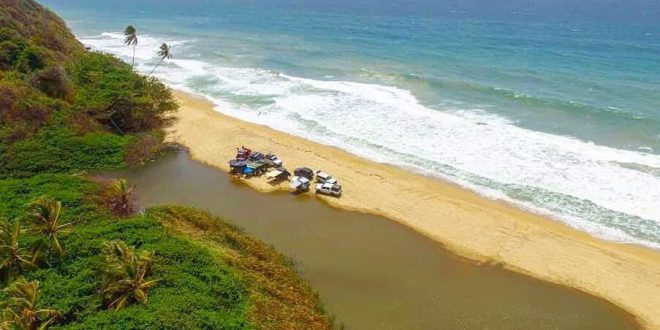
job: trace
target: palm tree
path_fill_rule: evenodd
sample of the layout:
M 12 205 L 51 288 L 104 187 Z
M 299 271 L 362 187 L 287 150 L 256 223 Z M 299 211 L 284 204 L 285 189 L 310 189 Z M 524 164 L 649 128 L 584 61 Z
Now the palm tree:
M 150 280 L 144 279 L 150 274 L 154 256 L 153 252 L 144 251 L 136 255 L 135 249 L 126 245 L 124 241 L 111 241 L 106 243 L 104 249 L 105 259 L 105 263 L 101 273 L 103 282 L 102 283 L 101 294 L 103 294 L 108 308 L 113 308 L 117 310 L 132 302 L 143 303 L 147 302 L 147 291 L 157 283 L 160 279 Z
M 2 218 L 0 222 L 0 281 L 7 283 L 12 279 L 16 277 L 22 272 L 30 268 L 36 268 L 35 261 L 37 254 L 32 255 L 25 249 L 21 247 L 18 242 L 19 236 L 21 232 L 19 220 L 11 223 L 6 219 Z
M 170 46 L 168 45 L 164 42 L 160 47 L 158 54 L 160 56 L 160 60 L 157 64 L 147 76 L 148 78 L 165 59 L 170 59 L 173 57 Z
M 3 290 L 10 299 L 2 304 L 4 311 L 4 324 L 9 325 L 7 328 L 32 330 L 37 329 L 45 329 L 60 317 L 60 313 L 52 309 L 39 309 L 36 304 L 39 294 L 39 281 L 33 281 L 28 282 L 24 278 L 20 278 L 9 286 Z
M 134 187 L 130 186 L 125 179 L 120 179 L 113 182 L 110 186 L 110 198 L 111 208 L 114 214 L 121 216 L 126 216 L 130 215 L 134 212 L 133 193 Z
M 61 209 L 61 204 L 59 201 L 46 197 L 41 197 L 29 204 L 28 208 L 29 216 L 35 226 L 33 231 L 42 236 L 41 244 L 45 243 L 50 245 L 50 249 L 55 251 L 59 256 L 63 255 L 63 249 L 59 241 L 58 236 L 60 232 L 64 231 L 70 227 L 73 223 L 59 224 L 59 217 Z
M 132 25 L 130 25 L 125 28 L 124 34 L 125 36 L 124 43 L 128 46 L 133 46 L 133 54 L 131 67 L 133 68 L 134 66 L 135 54 L 135 50 L 138 43 L 137 31 L 136 30 Z

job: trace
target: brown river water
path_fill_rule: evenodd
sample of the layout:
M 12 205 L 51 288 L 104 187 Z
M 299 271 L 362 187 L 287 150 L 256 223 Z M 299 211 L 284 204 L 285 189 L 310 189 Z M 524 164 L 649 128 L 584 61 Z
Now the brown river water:
M 106 177 L 123 177 L 135 186 L 141 206 L 149 206 L 170 203 L 189 205 L 207 210 L 245 229 L 247 233 L 269 243 L 294 260 L 300 273 L 318 291 L 325 306 L 348 329 L 636 329 L 637 325 L 630 315 L 604 301 L 574 290 L 550 284 L 490 265 L 477 265 L 457 257 L 435 242 L 397 223 L 381 217 L 335 209 L 317 200 L 312 194 L 295 196 L 288 193 L 263 194 L 252 190 L 219 170 L 190 159 L 186 152 L 172 152 L 145 167 L 101 174 Z

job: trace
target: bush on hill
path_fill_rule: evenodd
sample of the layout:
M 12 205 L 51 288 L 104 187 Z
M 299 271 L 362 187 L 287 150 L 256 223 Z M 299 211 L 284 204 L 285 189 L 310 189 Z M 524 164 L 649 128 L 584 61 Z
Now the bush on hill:
M 170 90 L 157 80 L 134 73 L 129 65 L 108 54 L 85 51 L 59 18 L 32 0 L 0 0 L 0 280 L 0 329 L 52 327 L 74 329 L 200 329 L 329 329 L 333 321 L 322 309 L 317 298 L 284 257 L 268 246 L 241 233 L 235 228 L 208 214 L 187 208 L 168 206 L 148 210 L 144 213 L 124 212 L 116 216 L 105 199 L 105 187 L 82 177 L 78 173 L 92 170 L 118 168 L 143 162 L 161 149 L 168 113 L 178 108 Z M 122 251 L 112 260 L 109 246 Z M 36 299 L 21 300 L 23 294 Z M 123 307 L 115 310 L 122 298 Z

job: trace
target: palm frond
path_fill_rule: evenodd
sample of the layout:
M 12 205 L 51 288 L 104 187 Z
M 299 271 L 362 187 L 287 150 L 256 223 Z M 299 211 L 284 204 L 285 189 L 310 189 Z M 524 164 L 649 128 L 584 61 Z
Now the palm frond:
M 104 247 L 105 263 L 102 272 L 102 284 L 101 293 L 106 296 L 110 302 L 107 307 L 113 309 L 119 309 L 132 302 L 143 303 L 147 301 L 147 291 L 160 281 L 160 279 L 150 280 L 145 280 L 151 271 L 154 256 L 154 252 L 143 251 L 138 254 L 133 247 L 128 246 L 125 242 L 121 241 L 106 242 Z
M 10 298 L 8 302 L 4 303 L 3 317 L 4 321 L 3 326 L 7 324 L 9 328 L 28 329 L 44 329 L 57 320 L 61 315 L 58 311 L 51 309 L 41 309 L 36 306 L 36 302 L 40 291 L 40 286 L 38 281 L 28 281 L 21 277 L 3 290 Z
M 6 283 L 19 275 L 23 271 L 36 266 L 34 262 L 34 255 L 32 255 L 25 249 L 19 245 L 19 241 L 18 239 L 21 233 L 20 221 L 16 220 L 11 223 L 6 219 L 0 219 L 0 227 L 2 231 L 0 235 L 0 254 L 3 258 L 0 264 L 0 280 Z
M 32 231 L 42 236 L 46 242 L 47 240 L 51 250 L 54 250 L 57 255 L 62 255 L 64 252 L 62 247 L 58 239 L 58 235 L 69 227 L 70 227 L 71 223 L 59 225 L 59 219 L 62 207 L 61 203 L 54 199 L 43 196 L 31 202 L 28 206 L 28 216 L 33 223 L 34 226 Z M 38 251 L 45 245 L 42 240 L 41 244 L 35 245 L 35 250 Z
M 138 41 L 137 36 L 137 32 L 135 28 L 131 25 L 130 25 L 125 28 L 124 33 L 125 37 L 124 42 L 125 44 L 130 46 L 133 45 L 137 45 Z
M 173 56 L 171 52 L 171 47 L 166 43 L 162 43 L 159 50 L 158 55 L 162 58 L 166 58 L 171 59 Z

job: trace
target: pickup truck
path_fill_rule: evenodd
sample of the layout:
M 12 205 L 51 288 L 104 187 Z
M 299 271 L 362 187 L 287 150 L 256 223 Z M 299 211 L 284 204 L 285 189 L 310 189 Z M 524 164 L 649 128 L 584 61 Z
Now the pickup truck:
M 275 154 L 269 153 L 265 156 L 271 166 L 274 167 L 280 167 L 283 165 L 283 161 L 277 156 Z
M 316 176 L 317 180 L 319 183 L 323 183 L 336 184 L 337 182 L 337 180 L 327 173 L 319 170 L 319 171 L 316 172 Z
M 316 193 L 318 194 L 322 194 L 339 197 L 342 193 L 342 189 L 341 185 L 334 183 L 318 183 L 320 184 L 316 184 Z

